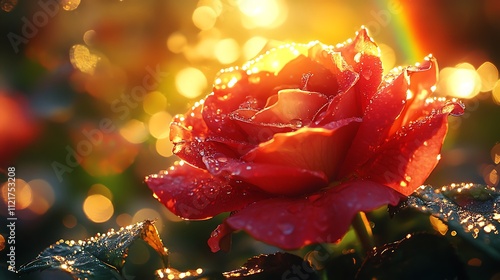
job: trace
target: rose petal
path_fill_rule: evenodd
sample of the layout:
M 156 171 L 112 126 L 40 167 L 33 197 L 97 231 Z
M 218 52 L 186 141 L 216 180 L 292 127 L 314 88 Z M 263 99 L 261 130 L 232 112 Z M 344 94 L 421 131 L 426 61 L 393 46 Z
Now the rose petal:
M 353 118 L 358 117 L 362 117 L 362 114 L 358 105 L 357 104 L 357 92 L 352 88 L 347 91 L 347 92 L 339 94 L 332 99 L 329 103 L 324 112 L 320 112 L 316 118 L 314 126 L 321 126 L 328 123 L 345 119 Z
M 361 109 L 366 108 L 373 96 L 377 91 L 382 79 L 383 71 L 380 55 L 380 50 L 376 44 L 368 34 L 367 28 L 362 27 L 357 33 L 355 39 L 334 49 L 340 51 L 347 62 L 348 65 L 353 65 L 354 71 L 358 73 L 360 78 L 356 84 L 356 89 L 361 98 L 359 104 Z
M 238 108 L 240 104 L 247 98 L 242 94 L 230 94 L 228 93 L 220 97 L 214 94 L 208 95 L 205 100 L 202 115 L 203 113 L 203 118 L 207 126 L 214 135 L 223 136 L 230 139 L 241 141 L 245 141 L 245 136 L 239 127 L 229 116 L 230 113 Z M 219 99 L 224 99 L 227 98 L 229 102 L 223 102 Z
M 224 141 L 215 141 L 218 139 L 213 137 L 214 141 L 211 141 L 207 139 L 196 139 L 193 141 L 180 141 L 176 143 L 173 151 L 175 155 L 179 157 L 190 164 L 200 168 L 204 168 L 203 159 L 204 155 L 215 155 L 213 154 L 222 155 L 225 157 L 239 157 L 238 151 L 242 153 L 248 150 L 248 148 L 254 146 L 245 143 L 236 149 L 234 149 L 230 146 L 226 145 Z
M 433 88 L 436 84 L 439 72 L 437 62 L 435 58 L 429 55 L 420 65 L 408 68 L 408 73 L 410 80 L 409 82 L 410 90 L 407 95 L 407 103 L 402 114 L 403 117 L 398 119 L 393 125 L 392 131 L 394 131 L 407 124 L 411 121 L 417 120 L 426 116 L 430 115 L 432 111 L 441 108 L 445 103 L 445 99 L 441 102 L 437 100 L 434 102 L 428 102 L 428 98 L 433 92 Z
M 320 93 L 305 91 L 297 89 L 287 89 L 278 91 L 278 101 L 271 106 L 259 112 L 252 118 L 252 122 L 273 124 L 271 123 L 282 123 L 293 126 L 291 127 L 295 129 L 299 121 L 300 123 L 299 128 L 303 126 L 309 125 L 319 109 L 321 109 L 328 100 L 326 96 Z
M 307 53 L 308 46 L 303 44 L 291 44 L 287 45 L 280 45 L 267 51 L 266 51 L 264 55 L 259 56 L 245 64 L 242 68 L 245 69 L 249 69 L 253 72 L 267 72 L 277 74 L 288 62 L 293 60 L 302 54 L 303 55 Z
M 313 60 L 319 63 L 329 70 L 336 76 L 338 85 L 338 92 L 340 93 L 344 92 L 348 90 L 353 86 L 354 86 L 359 77 L 358 73 L 354 72 L 353 68 L 349 65 L 347 63 L 340 52 L 336 52 L 321 44 L 317 43 L 309 49 L 309 57 Z
M 208 244 L 211 249 L 211 251 L 215 253 L 222 249 L 224 251 L 228 251 L 230 250 L 231 240 L 231 235 L 233 231 L 226 223 L 221 223 L 223 224 L 218 225 L 216 229 L 212 232 L 210 237 L 208 240 Z
M 216 176 L 231 178 L 234 181 L 240 181 L 255 186 L 264 191 L 270 194 L 284 195 L 293 196 L 312 192 L 325 187 L 328 183 L 328 178 L 323 172 L 293 167 L 276 165 L 264 163 L 263 164 L 243 161 L 232 158 L 205 156 L 203 159 L 208 171 Z
M 313 128 L 305 127 L 294 132 L 277 134 L 270 141 L 260 144 L 259 146 L 241 158 L 245 160 L 260 163 L 297 167 L 309 170 L 323 171 L 330 180 L 334 179 L 342 162 L 351 143 L 350 141 L 355 133 L 359 123 L 359 119 L 350 119 L 334 123 L 328 128 Z
M 175 214 L 186 219 L 207 219 L 221 213 L 240 209 L 248 204 L 266 197 L 264 194 L 244 185 L 231 185 L 226 181 L 213 176 L 205 170 L 194 167 L 188 164 L 175 164 L 167 171 L 147 176 L 145 180 L 150 189 L 152 190 L 159 201 Z
M 287 250 L 297 249 L 310 244 L 317 243 L 337 242 L 347 231 L 355 214 L 360 211 L 370 211 L 387 204 L 397 205 L 401 197 L 397 192 L 385 186 L 369 181 L 355 181 L 334 187 L 323 193 L 306 198 L 273 198 L 259 201 L 249 205 L 226 219 L 225 223 L 234 230 L 244 230 L 256 239 Z M 218 241 L 225 235 L 211 236 L 209 243 L 213 251 L 217 251 Z
M 260 143 L 268 141 L 273 138 L 274 135 L 278 133 L 283 133 L 290 132 L 294 130 L 290 124 L 286 125 L 282 123 L 260 123 L 254 122 L 250 119 L 244 118 L 240 116 L 240 112 L 236 111 L 231 117 L 233 118 L 240 127 L 247 135 L 247 140 L 250 144 L 257 145 Z
M 461 111 L 462 109 L 459 104 L 452 104 L 450 103 L 439 112 L 431 115 L 424 119 L 410 124 L 402 129 L 391 137 L 388 142 L 381 146 L 375 156 L 357 172 L 360 177 L 375 181 L 388 186 L 405 195 L 409 195 L 425 181 L 440 159 L 440 150 L 447 131 L 447 116 L 456 110 Z
M 347 155 L 347 159 L 341 170 L 341 176 L 348 176 L 356 168 L 365 162 L 387 138 L 393 122 L 397 119 L 403 110 L 406 98 L 406 91 L 408 88 L 408 82 L 406 72 L 402 71 L 390 84 L 380 90 L 373 97 L 364 114 L 363 120 L 357 133 L 352 142 L 352 144 Z
M 336 76 L 331 71 L 320 64 L 301 54 L 300 56 L 286 64 L 280 72 L 277 77 L 276 85 L 285 85 L 289 88 L 297 88 L 313 92 L 320 92 L 323 94 L 328 96 L 337 94 L 338 90 L 338 86 Z

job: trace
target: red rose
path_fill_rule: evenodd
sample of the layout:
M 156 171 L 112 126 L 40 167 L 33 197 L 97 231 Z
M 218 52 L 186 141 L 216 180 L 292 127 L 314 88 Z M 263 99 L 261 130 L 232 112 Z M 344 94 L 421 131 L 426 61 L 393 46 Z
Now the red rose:
M 174 152 L 183 160 L 166 171 L 146 177 L 146 181 L 160 202 L 178 216 L 188 219 L 206 219 L 223 212 L 233 212 L 213 233 L 209 243 L 213 251 L 219 250 L 224 237 L 236 230 L 244 230 L 257 239 L 285 249 L 294 249 L 313 243 L 338 241 L 346 232 L 356 212 L 372 210 L 386 204 L 397 204 L 403 195 L 409 195 L 424 182 L 439 160 L 440 149 L 447 130 L 447 115 L 463 113 L 463 104 L 430 97 L 438 74 L 435 58 L 429 56 L 419 65 L 396 69 L 384 77 L 378 48 L 363 28 L 353 40 L 334 47 L 315 42 L 306 45 L 296 44 L 286 45 L 272 50 L 241 67 L 223 70 L 216 79 L 212 93 L 198 103 L 186 114 L 177 116 L 171 125 L 171 140 L 175 143 Z

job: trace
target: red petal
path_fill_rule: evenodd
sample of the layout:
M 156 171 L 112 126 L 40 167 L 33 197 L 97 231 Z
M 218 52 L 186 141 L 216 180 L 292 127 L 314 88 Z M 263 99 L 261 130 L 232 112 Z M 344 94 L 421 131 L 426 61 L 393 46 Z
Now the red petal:
M 293 131 L 291 125 L 286 126 L 282 124 L 276 123 L 269 124 L 263 123 L 256 123 L 244 118 L 239 118 L 239 116 L 233 115 L 234 119 L 243 131 L 248 135 L 247 139 L 250 144 L 258 145 L 260 143 L 268 141 L 273 138 L 274 135 L 278 133 L 284 133 Z
M 234 181 L 241 181 L 253 185 L 266 192 L 272 194 L 294 196 L 315 191 L 327 185 L 329 180 L 324 173 L 319 171 L 313 171 L 295 167 L 283 166 L 266 163 L 257 163 L 240 161 L 233 158 L 206 156 L 203 159 L 209 171 L 216 176 L 224 176 L 230 178 Z
M 361 108 L 366 108 L 373 96 L 377 91 L 382 79 L 383 71 L 382 64 L 380 58 L 380 51 L 377 45 L 368 34 L 367 28 L 363 28 L 358 31 L 355 39 L 334 50 L 341 52 L 348 64 L 353 66 L 354 71 L 358 73 L 360 78 L 356 84 L 356 89 L 361 98 L 360 101 Z
M 217 227 L 212 233 L 208 241 L 208 244 L 211 249 L 211 251 L 215 253 L 216 252 L 222 249 L 224 251 L 229 251 L 231 243 L 231 233 L 234 231 L 225 223 L 223 223 L 217 226 Z
M 233 150 L 232 147 L 226 145 L 224 141 L 210 141 L 206 139 L 195 139 L 194 141 L 188 140 L 186 141 L 182 140 L 176 143 L 174 149 L 174 153 L 182 159 L 190 164 L 200 168 L 204 168 L 205 164 L 203 163 L 203 159 L 204 155 L 212 155 L 216 154 L 220 155 L 224 155 L 224 157 L 237 157 L 239 156 L 238 152 L 242 153 L 248 150 L 251 145 L 246 144 L 240 145 L 237 149 Z
M 214 94 L 208 95 L 205 100 L 202 115 L 203 113 L 203 118 L 211 132 L 215 135 L 223 136 L 227 138 L 240 141 L 244 141 L 246 138 L 237 124 L 229 116 L 229 114 L 238 108 L 240 104 L 244 102 L 246 98 L 246 95 L 238 92 L 244 90 L 238 87 L 229 93 L 218 96 Z
M 321 194 L 317 194 L 308 198 L 273 198 L 259 201 L 249 205 L 226 219 L 226 223 L 234 230 L 244 230 L 256 239 L 286 250 L 291 250 L 315 243 L 329 243 L 338 241 L 347 231 L 355 214 L 360 211 L 370 211 L 387 204 L 397 205 L 401 197 L 397 192 L 385 186 L 369 181 L 353 181 L 332 188 Z M 216 243 L 217 239 L 211 239 L 212 244 Z M 217 249 L 216 245 L 211 248 Z
M 391 137 L 388 142 L 380 147 L 376 155 L 366 164 L 361 169 L 358 173 L 361 177 L 381 183 L 390 187 L 405 195 L 409 195 L 422 184 L 429 175 L 439 161 L 440 155 L 439 155 L 442 144 L 447 131 L 447 120 L 448 114 L 463 110 L 459 104 L 451 104 L 451 103 L 438 112 L 420 121 L 415 122 L 403 128 Z
M 180 165 L 176 164 L 167 171 L 148 176 L 145 180 L 151 190 L 152 190 L 159 201 L 175 214 L 186 219 L 205 219 L 210 218 L 220 213 L 237 210 L 252 202 L 262 199 L 265 195 L 242 185 L 229 185 L 227 181 L 214 177 L 205 170 L 194 167 L 188 164 Z
M 330 180 L 334 179 L 339 169 L 339 165 L 343 162 L 347 149 L 351 145 L 351 140 L 357 129 L 358 119 L 349 119 L 331 124 L 332 126 L 328 128 L 313 128 L 305 127 L 294 132 L 277 134 L 270 141 L 263 143 L 243 157 L 244 160 L 258 163 L 262 163 L 296 167 L 304 169 L 324 172 Z
M 330 71 L 336 76 L 338 85 L 338 92 L 340 93 L 345 92 L 351 88 L 355 84 L 359 77 L 358 73 L 354 72 L 353 68 L 346 62 L 340 52 L 336 52 L 323 45 L 319 43 L 312 46 L 309 50 L 309 57 L 313 60 L 319 63 Z
M 320 93 L 305 91 L 297 89 L 287 89 L 278 91 L 278 98 L 277 102 L 254 115 L 251 121 L 257 123 L 280 124 L 289 125 L 293 128 L 297 128 L 299 121 L 300 123 L 299 128 L 303 126 L 308 126 L 318 111 L 327 103 L 328 99 L 326 96 Z
M 336 76 L 327 68 L 323 65 L 312 60 L 304 55 L 300 55 L 295 59 L 286 64 L 284 68 L 278 74 L 275 86 L 286 86 L 282 88 L 297 88 L 313 92 L 320 92 L 328 96 L 335 95 L 338 93 L 338 86 Z
M 375 96 L 373 97 L 364 114 L 363 120 L 357 133 L 354 139 L 347 155 L 347 160 L 341 171 L 341 176 L 346 176 L 359 166 L 368 160 L 387 137 L 393 123 L 399 116 L 404 107 L 408 85 L 406 73 L 402 72 L 389 84 L 385 87 L 379 90 Z
M 410 122 L 415 121 L 426 116 L 430 115 L 433 110 L 436 110 L 444 106 L 444 102 L 433 102 L 431 103 L 427 102 L 428 98 L 432 93 L 437 80 L 438 73 L 437 62 L 432 56 L 428 56 L 422 63 L 417 66 L 408 67 L 405 71 L 408 73 L 409 81 L 409 91 L 407 91 L 406 104 L 399 118 L 393 124 L 389 135 L 392 135 L 396 131 Z

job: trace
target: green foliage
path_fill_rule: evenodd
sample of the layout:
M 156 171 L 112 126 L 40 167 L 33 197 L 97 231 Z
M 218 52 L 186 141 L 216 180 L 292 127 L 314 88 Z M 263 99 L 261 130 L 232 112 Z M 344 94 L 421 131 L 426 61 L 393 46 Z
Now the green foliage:
M 459 235 L 487 253 L 493 258 L 500 261 L 500 192 L 492 187 L 476 184 L 468 184 L 462 183 L 443 187 L 439 189 L 435 189 L 430 186 L 422 186 L 412 195 L 408 199 L 400 208 L 404 208 L 409 207 L 431 215 L 438 218 L 448 225 L 448 227 Z
M 454 249 L 445 237 L 429 234 L 418 234 L 414 235 L 409 235 L 404 239 L 400 241 L 388 244 L 375 248 L 366 258 L 357 274 L 355 279 L 443 279 L 467 279 L 464 265 L 460 260 Z
M 34 260 L 24 265 L 19 269 L 19 273 L 22 274 L 40 270 L 51 269 L 61 270 L 69 274 L 75 279 L 114 279 L 118 280 L 125 279 L 121 272 L 125 262 L 129 248 L 136 239 L 142 239 L 160 254 L 165 265 L 168 265 L 168 256 L 167 251 L 158 235 L 157 229 L 150 220 L 146 220 L 124 228 L 117 231 L 111 230 L 104 234 L 99 234 L 89 239 L 81 241 L 60 241 L 41 252 Z

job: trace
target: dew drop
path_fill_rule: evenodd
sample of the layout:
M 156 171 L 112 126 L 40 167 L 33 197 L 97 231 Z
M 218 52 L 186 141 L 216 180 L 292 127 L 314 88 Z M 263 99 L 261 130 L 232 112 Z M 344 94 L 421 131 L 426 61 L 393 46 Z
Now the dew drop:
M 225 157 L 221 156 L 223 157 L 219 157 L 218 156 L 217 161 L 222 162 L 223 162 L 223 163 L 228 161 L 227 157 Z
M 458 100 L 454 100 L 452 101 L 448 101 L 444 106 L 442 110 L 443 113 L 448 113 L 452 116 L 460 116 L 464 113 L 465 109 L 465 104 L 462 102 Z
M 303 121 L 300 119 L 292 119 L 290 122 L 293 128 L 298 129 L 302 127 L 303 127 Z
M 361 53 L 356 53 L 356 55 L 354 57 L 354 61 L 357 63 L 359 63 L 361 58 Z
M 283 234 L 287 235 L 291 234 L 294 230 L 294 226 L 292 224 L 288 223 L 282 223 L 277 225 L 279 229 L 280 229 Z
M 366 70 L 362 72 L 363 79 L 364 77 L 367 81 L 368 80 L 370 79 L 372 75 L 372 71 L 370 70 Z

